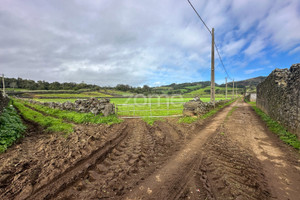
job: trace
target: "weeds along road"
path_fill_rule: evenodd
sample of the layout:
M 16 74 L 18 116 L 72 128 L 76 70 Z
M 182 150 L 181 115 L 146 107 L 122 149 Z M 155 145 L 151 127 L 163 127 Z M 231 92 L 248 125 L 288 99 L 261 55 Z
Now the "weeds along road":
M 64 139 L 61 135 L 45 133 L 39 126 L 29 123 L 28 136 L 12 147 L 7 152 L 0 155 L 0 199 L 127 199 L 255 199 L 299 199 L 300 191 L 300 157 L 297 151 L 282 143 L 274 134 L 269 132 L 247 103 L 235 102 L 209 119 L 188 124 L 178 124 L 176 119 L 169 119 L 165 121 L 157 121 L 152 127 L 141 120 L 127 120 L 120 124 L 108 125 L 78 125 L 74 133 Z M 229 112 L 235 107 L 234 113 Z

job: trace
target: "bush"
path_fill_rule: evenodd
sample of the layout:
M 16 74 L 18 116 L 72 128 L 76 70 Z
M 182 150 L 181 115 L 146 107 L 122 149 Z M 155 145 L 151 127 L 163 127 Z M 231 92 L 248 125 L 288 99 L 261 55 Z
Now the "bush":
M 0 153 L 3 152 L 10 146 L 18 139 L 22 137 L 22 133 L 26 130 L 26 126 L 24 126 L 20 117 L 17 113 L 17 112 L 11 104 L 9 104 L 9 106 L 4 109 L 2 114 L 0 117 Z

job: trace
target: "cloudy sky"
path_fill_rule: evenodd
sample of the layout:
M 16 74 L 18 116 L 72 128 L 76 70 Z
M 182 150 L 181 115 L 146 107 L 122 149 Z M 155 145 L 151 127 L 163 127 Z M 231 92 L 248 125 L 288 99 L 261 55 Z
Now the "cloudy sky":
M 194 12 L 186 0 L 54 0 L 0 0 L 0 73 L 4 73 L 8 77 L 19 77 L 36 80 L 67 82 L 83 82 L 97 84 L 103 86 L 113 86 L 119 83 L 137 86 L 147 84 L 153 86 L 174 83 L 204 81 L 210 79 L 210 61 L 211 41 L 209 33 Z M 291 64 L 300 62 L 300 0 L 190 0 L 210 28 L 215 27 L 215 39 L 230 77 L 240 80 L 268 74 L 275 68 L 288 68 Z M 221 84 L 226 76 L 216 54 L 216 81 Z

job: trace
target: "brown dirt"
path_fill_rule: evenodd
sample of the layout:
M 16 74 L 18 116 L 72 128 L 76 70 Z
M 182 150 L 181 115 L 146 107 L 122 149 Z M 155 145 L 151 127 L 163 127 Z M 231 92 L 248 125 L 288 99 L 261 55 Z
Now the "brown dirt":
M 28 136 L 12 147 L 7 152 L 0 155 L 0 199 L 148 199 L 272 199 L 296 199 L 300 194 L 300 158 L 299 153 L 281 142 L 274 134 L 269 132 L 264 125 L 247 104 L 239 102 L 227 107 L 210 119 L 196 122 L 190 125 L 177 123 L 177 119 L 168 119 L 164 121 L 157 121 L 152 127 L 141 120 L 126 120 L 122 123 L 109 126 L 105 125 L 77 125 L 75 132 L 66 139 L 60 134 L 44 133 L 42 129 L 33 124 L 29 124 Z M 231 117 L 226 116 L 233 106 L 237 106 Z

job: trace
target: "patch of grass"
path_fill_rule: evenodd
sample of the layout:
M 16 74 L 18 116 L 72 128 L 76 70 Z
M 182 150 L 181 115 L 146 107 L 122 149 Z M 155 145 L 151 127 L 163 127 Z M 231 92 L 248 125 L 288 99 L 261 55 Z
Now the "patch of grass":
M 79 124 L 82 123 L 109 124 L 113 124 L 122 122 L 121 118 L 120 120 L 116 115 L 107 116 L 105 117 L 102 115 L 95 115 L 91 113 L 79 113 L 75 111 L 69 111 L 57 109 L 53 109 L 46 106 L 39 105 L 37 104 L 33 104 L 26 102 L 23 103 L 39 111 L 58 118 L 65 120 L 71 121 Z
M 42 114 L 27 107 L 22 103 L 18 101 L 14 100 L 13 103 L 13 104 L 20 112 L 22 116 L 26 119 L 37 123 L 46 128 L 47 131 L 52 132 L 62 132 L 66 134 L 72 133 L 73 131 L 73 125 L 71 124 L 65 123 L 61 120 L 63 119 L 57 119 L 53 117 L 47 116 L 45 116 Z
M 225 135 L 225 133 L 223 132 L 221 132 L 220 135 Z
M 73 103 L 78 99 L 41 99 L 33 98 L 33 100 L 43 102 L 52 102 L 63 103 L 67 101 L 69 101 Z
M 183 116 L 185 117 L 181 117 L 178 121 L 178 123 L 186 123 L 190 124 L 198 120 L 200 118 L 188 116 Z
M 145 117 L 141 119 L 150 125 L 153 125 L 155 121 L 164 121 L 164 119 L 163 118 L 155 117 Z
M 234 106 L 228 113 L 226 117 L 225 121 L 228 120 L 228 119 L 233 113 L 237 108 L 237 106 Z
M 24 136 L 21 134 L 26 131 L 26 126 L 24 125 L 23 124 L 21 119 L 17 112 L 14 108 L 10 102 L 9 106 L 4 109 L 0 117 L 0 153 L 4 152 L 7 148 L 13 144 L 16 140 Z
M 267 125 L 268 129 L 279 136 L 279 138 L 287 144 L 293 147 L 298 150 L 300 150 L 300 142 L 296 135 L 291 133 L 288 131 L 287 131 L 285 127 L 284 127 L 276 121 L 274 120 L 265 113 L 260 109 L 256 107 L 256 103 L 254 102 L 247 102 L 251 105 L 254 110 Z
M 234 99 L 222 105 L 220 105 L 214 109 L 205 114 L 200 117 L 201 119 L 205 119 L 209 117 L 214 115 L 215 114 L 221 109 L 226 106 L 229 105 L 235 101 L 237 99 Z

